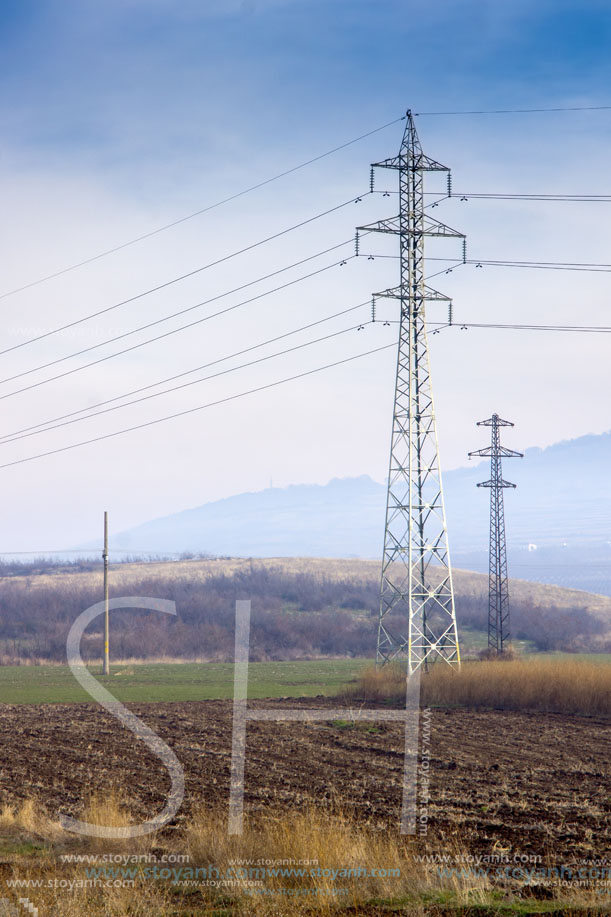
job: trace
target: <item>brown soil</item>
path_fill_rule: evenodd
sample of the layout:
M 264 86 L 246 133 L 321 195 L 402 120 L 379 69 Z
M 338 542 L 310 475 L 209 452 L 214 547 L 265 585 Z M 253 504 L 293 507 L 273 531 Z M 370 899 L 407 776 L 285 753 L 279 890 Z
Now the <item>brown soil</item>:
M 430 774 L 431 778 L 427 836 L 422 843 L 438 849 L 440 840 L 455 838 L 474 852 L 489 855 L 492 851 L 543 855 L 543 861 L 573 863 L 576 859 L 609 857 L 609 721 L 593 718 L 497 711 L 431 710 Z M 89 793 L 115 785 L 139 817 L 148 818 L 163 808 L 169 781 L 165 769 L 141 742 L 97 706 L 84 705 L 0 705 L 0 804 L 35 795 L 54 818 L 62 812 L 78 816 Z M 386 723 L 345 726 L 329 723 L 248 723 L 245 793 L 245 815 L 305 806 L 315 802 L 332 810 L 336 807 L 377 828 L 398 829 L 403 767 L 403 732 L 400 724 Z M 228 807 L 232 702 L 204 701 L 185 703 L 134 704 L 129 706 L 172 747 L 185 768 L 186 793 L 178 824 L 201 802 L 214 808 Z M 251 706 L 330 706 L 333 702 L 320 698 L 313 700 L 254 701 Z

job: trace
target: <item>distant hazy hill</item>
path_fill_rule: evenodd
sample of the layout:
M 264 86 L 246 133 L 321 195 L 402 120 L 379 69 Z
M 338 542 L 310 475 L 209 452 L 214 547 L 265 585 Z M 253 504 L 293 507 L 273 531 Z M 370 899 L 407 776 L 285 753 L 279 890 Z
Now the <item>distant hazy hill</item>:
M 611 432 L 557 443 L 545 449 L 528 448 L 523 459 L 512 459 L 505 462 L 503 468 L 504 478 L 518 485 L 516 490 L 505 490 L 505 505 L 510 572 L 518 578 L 537 580 L 611 595 Z M 486 464 L 451 472 L 444 476 L 453 558 L 461 566 L 476 570 L 487 570 L 488 519 L 489 491 L 475 488 L 476 482 L 489 478 Z
M 270 488 L 259 492 L 242 494 L 151 521 L 113 537 L 113 547 L 140 553 L 200 551 L 218 555 L 264 557 L 268 556 L 375 557 L 382 548 L 385 489 L 366 475 L 357 478 L 335 479 L 325 485 L 296 485 L 285 488 Z
M 382 549 L 386 487 L 366 476 L 332 480 L 326 485 L 299 485 L 242 494 L 151 521 L 113 537 L 113 547 L 138 553 L 207 552 L 214 555 L 255 556 L 379 557 Z M 545 449 L 527 449 L 524 459 L 506 461 L 503 476 L 519 486 L 504 493 L 511 572 L 518 578 L 531 579 L 611 594 L 611 432 L 558 443 Z M 443 476 L 452 556 L 458 566 L 482 571 L 487 568 L 489 492 L 475 485 L 489 476 L 487 461 L 479 465 L 448 472 Z
M 505 460 L 503 468 L 504 477 L 518 485 L 518 490 L 505 490 L 505 500 L 508 541 L 515 546 L 546 546 L 576 543 L 593 545 L 608 544 L 611 538 L 611 432 L 557 443 L 545 449 L 527 448 L 523 459 Z M 455 470 L 444 475 L 448 505 L 461 547 L 467 549 L 480 546 L 487 538 L 488 519 L 485 512 L 490 493 L 482 488 L 474 492 L 475 483 L 489 478 L 486 462 L 475 467 Z M 474 507 L 479 507 L 483 511 L 474 513 Z

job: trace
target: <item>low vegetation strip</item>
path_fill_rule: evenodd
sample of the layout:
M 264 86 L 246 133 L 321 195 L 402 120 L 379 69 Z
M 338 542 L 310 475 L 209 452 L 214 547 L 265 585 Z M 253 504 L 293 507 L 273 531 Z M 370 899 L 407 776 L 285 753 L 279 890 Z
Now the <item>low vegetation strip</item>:
M 441 917 L 447 913 L 489 915 L 598 913 L 605 881 L 599 877 L 562 885 L 558 868 L 541 865 L 541 856 L 505 859 L 475 857 L 458 837 L 428 845 L 424 854 L 416 839 L 358 823 L 344 813 L 323 811 L 320 807 L 247 819 L 243 835 L 228 836 L 225 811 L 197 808 L 179 833 L 171 831 L 125 841 L 103 842 L 94 838 L 70 836 L 27 798 L 21 806 L 0 808 L 0 822 L 7 873 L 3 886 L 6 905 L 26 901 L 41 914 L 75 917 L 85 914 L 95 917 L 216 915 L 220 917 L 297 917 L 301 915 L 358 915 L 409 914 L 415 917 Z M 82 816 L 90 823 L 121 828 L 133 824 L 133 815 L 121 795 L 114 792 L 101 796 L 92 796 Z
M 421 703 L 426 706 L 457 706 L 495 708 L 499 709 L 598 716 L 611 716 L 611 665 L 565 658 L 467 662 L 457 671 L 448 666 L 439 664 L 423 675 L 421 683 Z M 362 670 L 351 692 L 356 698 L 372 702 L 403 703 L 405 698 L 405 668 L 397 664 L 390 664 L 380 669 L 370 665 Z
M 150 702 L 181 702 L 232 698 L 234 689 L 234 666 L 230 663 L 211 663 L 177 662 L 139 663 L 128 662 L 111 665 L 111 676 L 102 677 L 100 664 L 90 666 L 91 673 L 118 699 L 127 703 Z M 371 664 L 371 659 L 354 658 L 267 662 L 252 662 L 249 666 L 249 684 L 248 694 L 249 698 L 308 697 L 341 693 L 357 678 L 361 668 Z M 0 704 L 38 704 L 91 702 L 91 697 L 79 686 L 67 665 L 38 665 L 0 666 Z
M 431 706 L 451 705 L 607 716 L 611 711 L 611 656 L 575 657 L 565 656 L 529 656 L 510 662 L 466 662 L 459 674 L 444 665 L 437 666 L 422 679 L 421 703 Z M 249 665 L 249 698 L 291 698 L 325 696 L 341 698 L 342 703 L 358 701 L 403 704 L 405 697 L 405 669 L 397 664 L 377 669 L 370 658 L 254 662 Z M 91 665 L 91 672 L 118 699 L 126 703 L 198 701 L 233 698 L 234 672 L 232 663 L 128 662 L 112 665 L 110 677 L 102 677 L 100 665 Z M 0 666 L 0 704 L 36 704 L 92 702 L 65 665 Z
M 154 612 L 114 609 L 111 618 L 111 659 L 205 659 L 211 662 L 232 662 L 234 649 L 235 600 L 244 597 L 252 600 L 250 658 L 254 662 L 340 656 L 371 657 L 376 653 L 380 585 L 369 564 L 360 571 L 356 560 L 349 567 L 337 561 L 287 564 L 287 569 L 275 562 L 238 562 L 230 560 L 209 561 L 205 573 L 187 565 L 135 565 L 129 570 L 113 568 L 110 586 L 111 599 L 126 595 L 152 596 L 176 602 L 177 616 L 169 618 Z M 102 598 L 101 574 L 34 572 L 27 576 L 0 576 L 0 664 L 65 661 L 67 633 L 79 614 Z M 597 597 L 551 590 L 549 594 L 533 591 L 540 599 L 514 597 L 512 608 L 512 633 L 517 641 L 539 651 L 611 652 L 610 615 L 586 607 Z M 481 578 L 464 573 L 456 598 L 459 637 L 463 651 L 474 653 L 482 648 L 487 626 L 488 600 Z M 87 661 L 99 661 L 103 651 L 103 623 L 100 617 L 85 631 L 81 652 Z M 387 623 L 399 633 L 407 626 L 404 617 L 393 614 Z M 553 604 L 560 593 L 564 604 Z

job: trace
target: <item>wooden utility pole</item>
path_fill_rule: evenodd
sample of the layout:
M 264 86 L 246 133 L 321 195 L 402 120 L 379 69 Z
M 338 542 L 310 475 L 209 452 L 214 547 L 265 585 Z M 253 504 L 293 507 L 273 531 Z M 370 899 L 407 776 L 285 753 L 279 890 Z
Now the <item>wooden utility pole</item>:
M 109 650 L 109 597 L 108 574 L 109 559 L 108 552 L 108 514 L 105 510 L 104 515 L 104 548 L 103 552 L 104 570 L 104 596 L 105 608 L 104 631 L 104 650 L 103 675 L 110 675 Z

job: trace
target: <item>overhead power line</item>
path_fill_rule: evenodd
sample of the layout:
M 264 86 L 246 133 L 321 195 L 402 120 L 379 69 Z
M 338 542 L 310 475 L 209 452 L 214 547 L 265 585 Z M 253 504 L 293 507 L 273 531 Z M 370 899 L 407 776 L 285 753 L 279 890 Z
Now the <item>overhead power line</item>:
M 151 559 L 140 561 L 133 561 L 127 560 L 118 562 L 136 566 L 155 564 L 164 564 L 175 563 L 175 561 L 156 558 L 175 557 L 180 557 L 185 554 L 193 553 L 197 556 L 198 552 L 180 551 L 157 551 L 148 549 L 116 548 L 109 548 L 109 555 L 118 554 L 125 554 L 140 557 L 144 556 Z M 74 554 L 79 555 L 90 564 L 92 554 L 98 555 L 102 550 L 102 546 L 90 548 L 74 549 L 57 549 L 46 551 L 0 551 L 0 563 L 3 558 L 17 556 L 32 556 L 36 559 L 44 560 L 53 555 Z M 198 562 L 207 560 L 209 555 L 185 559 L 183 562 Z M 79 557 L 75 560 L 69 563 L 78 563 Z M 98 566 L 102 566 L 101 559 Z
M 280 385 L 316 374 L 325 370 L 349 363 L 366 356 L 381 352 L 390 348 L 396 348 L 396 343 L 392 343 L 297 374 L 211 402 L 122 429 L 58 448 L 9 462 L 0 465 L 0 469 L 6 468 L 58 454 L 128 433 L 143 429 L 177 418 L 190 415 L 209 408 L 234 401 L 240 398 L 277 387 Z
M 193 380 L 119 404 L 99 410 L 95 409 L 167 383 L 182 378 L 193 373 L 213 366 L 266 346 L 369 305 L 367 301 L 296 329 L 194 368 L 97 404 L 32 426 L 0 437 L 0 446 L 98 416 L 167 394 L 273 359 L 331 339 L 363 327 L 361 323 L 275 353 Z M 77 417 L 78 413 L 84 416 Z
M 41 284 L 127 248 L 186 222 L 281 179 L 340 151 L 356 143 L 405 120 L 405 115 L 386 123 L 314 157 L 211 204 L 194 212 L 125 242 L 112 247 L 88 258 L 1 294 L 0 299 L 6 298 Z
M 551 201 L 584 202 L 611 202 L 611 194 L 585 194 L 518 192 L 466 192 L 453 189 L 451 195 L 441 192 L 423 192 L 427 196 L 441 196 L 439 200 L 449 199 L 456 200 L 486 199 L 499 200 Z M 398 195 L 398 191 L 377 192 L 389 196 Z M 428 207 L 435 206 L 438 201 L 428 205 Z
M 199 371 L 236 357 L 289 336 L 314 327 L 326 322 L 345 315 L 370 304 L 369 300 L 308 324 L 300 328 L 252 346 L 185 371 L 138 388 L 94 404 L 90 405 L 85 408 L 63 414 L 42 422 L 0 436 L 0 441 L 45 426 L 109 404 L 140 393 Z
M 511 330 L 541 331 L 587 333 L 611 333 L 611 326 L 588 326 L 541 324 L 526 324 L 478 323 L 459 321 L 454 320 L 451 324 L 447 322 L 426 322 L 427 327 L 432 329 L 433 335 L 450 328 L 465 330 L 472 328 Z M 400 324 L 399 320 L 391 319 L 383 319 L 384 323 L 389 325 Z M 378 322 L 382 322 L 382 318 L 378 318 Z
M 243 284 L 150 322 L 114 336 L 98 343 L 37 366 L 0 380 L 0 384 L 7 383 L 93 351 L 164 323 L 215 302 L 316 259 L 354 242 L 352 238 L 281 268 Z M 296 283 L 352 259 L 353 255 L 327 266 L 320 270 L 304 276 L 291 282 Z M 237 307 L 233 306 L 205 318 L 213 318 Z M 284 287 L 278 287 L 260 294 L 258 299 Z
M 39 381 L 0 396 L 0 401 L 69 376 L 117 357 L 201 324 L 212 319 L 230 312 L 274 293 L 321 274 L 330 269 L 346 263 L 357 255 L 350 255 L 341 261 L 333 263 L 310 273 L 294 279 L 272 289 L 261 293 L 219 311 L 203 317 L 174 329 L 162 333 L 156 336 L 90 362 Z M 3 379 L 0 383 L 11 381 L 11 379 Z M 29 373 L 23 373 L 19 375 L 26 375 Z
M 520 324 L 482 323 L 458 322 L 452 327 L 466 328 L 464 329 L 475 328 L 509 330 L 543 331 L 560 332 L 587 333 L 611 333 L 611 326 L 584 326 L 564 325 L 542 324 Z
M 611 272 L 611 263 L 582 263 L 560 262 L 505 260 L 487 260 L 467 259 L 465 263 L 472 264 L 476 266 L 489 266 L 512 267 L 547 270 L 579 271 L 590 272 Z
M 591 202 L 604 203 L 611 202 L 611 195 L 605 194 L 587 195 L 589 194 L 558 194 L 500 193 L 476 193 L 453 191 L 452 198 L 466 201 L 474 199 L 479 200 L 507 200 L 541 202 L 578 202 L 587 203 Z
M 415 112 L 415 116 L 445 116 L 468 115 L 509 114 L 543 113 L 564 112 L 593 111 L 600 111 L 611 110 L 611 105 L 604 105 L 602 106 L 584 106 L 529 108 L 517 109 L 470 110 L 442 111 Z
M 227 369 L 222 370 L 204 377 L 186 382 L 158 392 L 152 393 L 124 403 L 92 412 L 86 415 L 45 427 L 44 429 L 31 432 L 0 441 L 0 446 L 33 436 L 87 420 L 147 401 L 204 382 L 265 362 L 274 358 L 298 351 L 310 346 L 332 339 L 357 329 L 362 325 L 353 325 L 353 326 L 295 346 Z
M 158 292 L 184 280 L 199 274 L 213 267 L 217 266 L 267 243 L 340 210 L 351 203 L 358 203 L 371 192 L 367 191 L 342 203 L 293 225 L 222 257 L 119 302 L 61 326 L 0 351 L 0 356 L 6 354 L 74 327 L 87 321 L 108 313 L 120 307 L 134 302 L 154 293 Z
M 427 261 L 445 262 L 449 266 L 441 270 L 436 274 L 450 273 L 459 266 L 466 264 L 481 267 L 489 266 L 498 267 L 511 267 L 533 269 L 593 272 L 611 272 L 611 263 L 563 262 L 554 262 L 519 260 L 506 260 L 496 259 L 492 260 L 478 259 L 463 259 L 426 256 Z M 361 252 L 361 257 L 371 257 L 375 259 L 386 259 L 397 260 L 399 256 L 390 254 L 381 254 L 369 255 Z M 429 278 L 437 275 L 429 275 Z
M 67 424 L 58 423 L 71 418 L 86 419 L 105 412 L 86 413 L 151 389 L 237 357 L 281 340 L 370 305 L 368 300 L 329 316 L 265 341 L 185 371 L 78 410 L 73 411 L 21 429 L 0 436 L 0 446 L 26 437 L 35 433 L 43 433 Z M 434 334 L 451 327 L 466 330 L 472 328 L 489 329 L 589 333 L 611 333 L 611 326 L 584 326 L 552 324 L 516 324 L 458 322 L 453 324 L 430 322 L 426 324 L 432 329 Z M 398 324 L 397 320 L 386 320 L 386 324 Z M 328 338 L 321 338 L 309 343 L 317 343 Z M 245 364 L 235 368 L 240 369 L 253 364 Z M 173 390 L 163 390 L 159 395 L 165 394 Z M 130 402 L 117 407 L 124 407 L 136 402 Z M 348 331 L 362 326 L 360 325 L 344 330 Z M 80 414 L 85 416 L 76 418 Z

